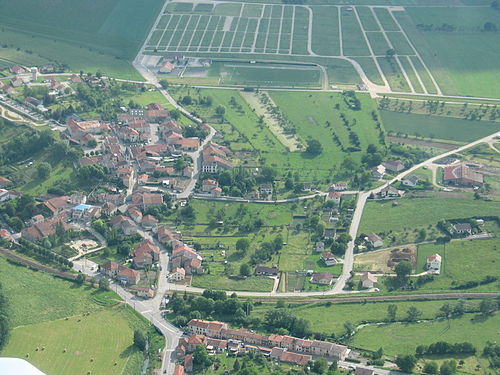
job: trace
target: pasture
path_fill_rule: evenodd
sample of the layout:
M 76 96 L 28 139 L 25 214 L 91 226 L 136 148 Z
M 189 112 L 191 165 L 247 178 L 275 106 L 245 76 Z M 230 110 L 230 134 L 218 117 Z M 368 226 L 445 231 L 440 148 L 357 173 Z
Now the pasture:
M 478 121 L 456 118 L 432 115 L 428 115 L 398 112 L 382 110 L 380 113 L 386 130 L 398 133 L 412 135 L 418 135 L 419 137 L 432 138 L 462 142 L 469 142 L 486 136 L 492 134 L 500 129 L 500 123 L 491 121 Z
M 368 201 L 364 210 L 358 233 L 369 233 L 373 232 L 377 233 L 402 231 L 406 228 L 415 229 L 415 228 L 433 226 L 440 220 L 444 220 L 485 216 L 497 215 L 500 207 L 500 204 L 496 202 L 488 202 L 480 200 L 474 200 L 471 195 L 469 198 L 457 198 L 431 197 L 404 197 L 398 200 L 398 206 L 393 206 L 391 201 Z
M 5 349 L 1 352 L 2 356 L 24 358 L 47 374 L 61 375 L 65 374 L 90 373 L 97 375 L 107 375 L 134 374 L 141 368 L 143 357 L 139 350 L 133 346 L 133 332 L 128 322 L 130 311 L 124 308 L 115 308 L 91 313 L 87 316 L 78 315 L 63 319 L 56 320 L 30 325 L 17 327 L 12 331 L 12 335 Z

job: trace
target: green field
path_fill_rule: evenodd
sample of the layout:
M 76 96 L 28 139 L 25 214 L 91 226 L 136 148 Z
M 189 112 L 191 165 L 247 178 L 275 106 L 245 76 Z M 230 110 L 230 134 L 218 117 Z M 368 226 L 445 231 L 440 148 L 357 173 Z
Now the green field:
M 1 356 L 24 358 L 41 370 L 48 374 L 57 375 L 84 373 L 90 372 L 95 375 L 126 374 L 134 374 L 142 367 L 142 354 L 133 345 L 133 332 L 129 326 L 130 312 L 122 308 L 93 312 L 88 316 L 72 316 L 68 320 L 62 319 L 31 325 L 17 327 L 12 331 L 12 335 L 6 348 L 1 352 Z
M 60 279 L 40 271 L 34 271 L 22 266 L 13 265 L 0 256 L 0 282 L 9 301 L 8 312 L 13 330 L 10 340 L 0 355 L 24 358 L 49 374 L 60 375 L 90 371 L 94 374 L 111 375 L 131 375 L 137 373 L 142 365 L 143 357 L 132 345 L 133 329 L 150 330 L 149 323 L 139 316 L 130 308 L 117 305 L 120 298 L 113 292 L 102 292 L 87 286 L 77 286 L 71 282 Z M 155 345 L 162 346 L 160 336 L 154 336 Z M 87 317 L 82 315 L 91 312 Z
M 488 202 L 480 200 L 475 200 L 471 197 L 467 199 L 461 198 L 404 197 L 398 200 L 398 205 L 393 207 L 392 202 L 382 201 L 368 201 L 365 207 L 359 229 L 359 233 L 369 233 L 374 232 L 379 233 L 393 231 L 400 231 L 406 228 L 413 229 L 419 227 L 426 227 L 430 225 L 434 225 L 441 220 L 497 215 L 500 208 L 500 204 L 496 202 Z
M 421 272 L 425 269 L 426 259 L 428 256 L 438 253 L 442 256 L 443 262 L 440 275 L 435 275 L 435 280 L 422 286 L 419 290 L 433 291 L 440 290 L 448 290 L 455 285 L 459 285 L 469 281 L 480 281 L 486 276 L 494 276 L 499 277 L 500 273 L 496 261 L 499 255 L 499 250 L 500 240 L 497 238 L 489 240 L 465 241 L 453 241 L 445 246 L 431 244 L 421 245 L 418 247 L 417 266 L 417 272 Z M 499 285 L 498 281 L 470 289 L 466 291 L 498 291 Z
M 297 130 L 297 134 L 302 140 L 315 139 L 322 143 L 323 150 L 322 154 L 312 158 L 305 156 L 301 153 L 289 153 L 269 154 L 268 159 L 277 167 L 311 174 L 320 178 L 330 175 L 340 163 L 346 155 L 332 139 L 333 132 L 338 136 L 345 148 L 350 147 L 348 130 L 343 126 L 339 116 L 342 112 L 351 122 L 356 120 L 356 124 L 351 128 L 359 137 L 362 150 L 370 143 L 378 144 L 378 132 L 369 113 L 376 109 L 373 102 L 367 95 L 357 94 L 362 106 L 362 111 L 352 111 L 348 109 L 340 94 L 287 92 L 270 92 L 271 97 L 288 119 L 293 123 Z M 349 155 L 355 159 L 360 159 L 361 152 L 353 152 Z M 334 109 L 335 104 L 339 104 L 339 110 Z
M 306 319 L 310 322 L 312 331 L 327 334 L 333 334 L 340 335 L 344 333 L 344 322 L 350 322 L 357 326 L 366 322 L 375 323 L 380 323 L 386 321 L 387 315 L 387 309 L 390 304 L 397 304 L 397 309 L 396 320 L 404 320 L 409 306 L 416 306 L 422 313 L 422 319 L 433 319 L 445 301 L 399 301 L 397 302 L 374 302 L 345 304 L 341 303 L 335 303 L 289 304 L 289 311 L 294 315 Z M 261 306 L 256 306 L 252 313 L 258 316 L 262 316 L 266 311 L 274 307 L 269 304 L 264 304 Z M 469 309 L 477 310 L 478 303 L 470 301 L 467 305 Z
M 417 49 L 422 56 L 445 93 L 476 96 L 495 97 L 500 97 L 500 77 L 497 72 L 500 59 L 500 50 L 498 46 L 498 35 L 494 33 L 481 31 L 486 22 L 498 23 L 498 13 L 489 7 L 441 8 L 407 7 L 405 12 L 398 12 L 394 13 L 408 34 Z M 455 31 L 444 32 L 440 30 L 421 31 L 417 29 L 416 24 L 437 25 L 449 24 L 456 27 Z
M 0 17 L 0 38 L 3 44 L 29 52 L 33 59 L 22 58 L 21 64 L 37 64 L 39 59 L 68 65 L 71 70 L 76 71 L 82 70 L 95 72 L 97 70 L 122 78 L 141 78 L 129 63 L 134 58 L 163 2 L 159 0 L 148 0 L 139 3 L 132 0 L 104 0 L 97 3 L 91 3 L 72 0 L 63 2 L 22 0 L 18 1 L 0 1 L 1 12 Z M 0 59 L 4 56 L 0 49 Z
M 227 77 L 222 80 L 220 84 L 252 86 L 260 87 L 273 86 L 281 86 L 292 87 L 296 86 L 303 87 L 318 87 L 320 82 L 321 74 L 319 69 L 315 67 L 296 67 L 257 65 L 238 65 L 240 64 L 230 65 L 226 64 L 224 70 L 223 77 Z
M 390 355 L 415 353 L 416 346 L 421 345 L 427 345 L 439 341 L 445 341 L 451 343 L 463 342 L 465 341 L 470 342 L 481 352 L 487 341 L 496 341 L 498 336 L 497 329 L 500 323 L 500 315 L 496 314 L 486 319 L 473 319 L 475 314 L 467 314 L 461 318 L 432 322 L 426 322 L 410 324 L 400 324 L 398 323 L 386 325 L 366 327 L 360 330 L 354 337 L 351 345 L 371 350 L 376 350 L 382 346 L 385 353 Z
M 382 110 L 380 112 L 386 130 L 409 135 L 416 135 L 427 138 L 446 139 L 463 142 L 469 142 L 486 136 L 492 134 L 500 129 L 500 124 L 488 121 L 477 121 L 455 118 L 430 115 L 421 115 L 409 113 L 394 112 Z

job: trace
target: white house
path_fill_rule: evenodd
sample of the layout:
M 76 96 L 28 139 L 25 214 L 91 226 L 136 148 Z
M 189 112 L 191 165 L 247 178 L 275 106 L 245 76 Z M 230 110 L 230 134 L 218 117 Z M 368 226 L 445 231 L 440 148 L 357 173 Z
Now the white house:
M 436 252 L 436 254 L 429 256 L 427 259 L 426 267 L 430 272 L 439 274 L 442 261 L 442 257 L 438 254 Z
M 362 286 L 363 288 L 370 289 L 374 287 L 374 283 L 375 284 L 378 282 L 377 277 L 369 272 L 367 272 L 363 274 L 361 278 Z
M 336 204 L 339 205 L 341 200 L 341 194 L 337 192 L 329 192 L 327 196 L 326 197 L 326 201 L 332 201 Z
M 377 180 L 379 180 L 385 175 L 386 171 L 386 169 L 384 165 L 381 164 L 372 168 L 371 169 L 372 177 Z
M 169 279 L 172 281 L 183 281 L 185 278 L 185 272 L 184 268 L 180 268 L 178 267 L 173 269 L 169 276 Z

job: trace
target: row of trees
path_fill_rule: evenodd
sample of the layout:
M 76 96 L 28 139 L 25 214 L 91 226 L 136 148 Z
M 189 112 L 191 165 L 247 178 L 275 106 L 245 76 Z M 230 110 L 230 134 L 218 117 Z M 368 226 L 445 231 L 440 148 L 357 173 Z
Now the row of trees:
M 32 242 L 26 240 L 20 237 L 19 242 L 19 246 L 18 250 L 20 252 L 33 257 L 38 260 L 44 263 L 65 271 L 71 269 L 73 265 L 73 263 L 65 258 L 44 247 L 38 245 Z
M 10 326 L 8 312 L 7 313 L 8 305 L 8 301 L 2 290 L 2 286 L 0 283 L 0 351 L 5 345 L 9 337 Z
M 451 344 L 447 342 L 441 341 L 428 345 L 419 345 L 416 349 L 416 354 L 419 358 L 425 355 L 432 355 L 455 354 L 470 354 L 472 355 L 476 353 L 476 348 L 469 342 L 457 343 Z

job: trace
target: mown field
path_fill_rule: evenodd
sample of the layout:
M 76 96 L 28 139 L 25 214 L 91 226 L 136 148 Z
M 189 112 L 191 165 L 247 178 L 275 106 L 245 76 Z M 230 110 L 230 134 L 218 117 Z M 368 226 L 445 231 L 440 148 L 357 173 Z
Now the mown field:
M 11 264 L 0 256 L 0 282 L 9 301 L 8 311 L 13 329 L 10 340 L 0 355 L 24 358 L 49 374 L 60 375 L 91 371 L 92 374 L 113 375 L 133 375 L 141 369 L 143 357 L 133 346 L 133 329 L 149 330 L 149 324 L 134 313 L 131 308 L 116 305 L 119 298 L 114 292 L 101 292 L 86 286 L 77 286 L 73 283 L 53 277 L 40 271 L 34 271 L 24 267 Z M 91 312 L 87 317 L 82 315 Z
M 367 233 L 374 232 L 379 233 L 392 231 L 396 232 L 408 228 L 426 227 L 430 225 L 435 225 L 438 221 L 443 220 L 497 215 L 500 208 L 500 204 L 496 202 L 490 202 L 468 198 L 413 197 L 413 198 L 404 197 L 398 200 L 398 206 L 392 206 L 392 202 L 382 201 L 368 201 L 364 210 L 358 233 Z
M 416 135 L 427 138 L 432 138 L 465 142 L 469 142 L 486 136 L 500 130 L 500 124 L 492 121 L 474 121 L 463 119 L 430 115 L 421 115 L 409 113 L 405 113 L 382 110 L 380 113 L 386 130 L 409 135 Z
M 485 22 L 491 22 L 498 26 L 498 11 L 488 7 L 463 8 L 457 7 L 430 8 L 420 7 L 408 7 L 405 12 L 395 12 L 395 14 L 438 82 L 444 93 L 475 96 L 494 97 L 500 97 L 500 77 L 497 72 L 500 59 L 500 50 L 498 46 L 498 35 L 493 32 L 483 32 Z M 430 31 L 421 31 L 416 28 L 417 24 L 434 25 Z M 452 31 L 445 31 L 438 29 L 441 25 L 450 25 L 456 28 Z
M 139 3 L 132 0 L 106 0 L 92 3 L 73 0 L 62 2 L 23 0 L 13 2 L 2 0 L 0 4 L 2 11 L 0 15 L 0 38 L 3 44 L 29 52 L 18 62 L 30 65 L 38 64 L 42 60 L 64 64 L 74 71 L 84 70 L 93 72 L 97 70 L 121 78 L 142 79 L 130 64 L 163 3 L 161 0 L 149 0 Z M 4 55 L 0 49 L 0 59 Z

